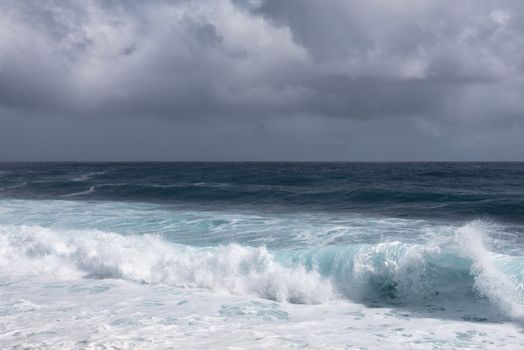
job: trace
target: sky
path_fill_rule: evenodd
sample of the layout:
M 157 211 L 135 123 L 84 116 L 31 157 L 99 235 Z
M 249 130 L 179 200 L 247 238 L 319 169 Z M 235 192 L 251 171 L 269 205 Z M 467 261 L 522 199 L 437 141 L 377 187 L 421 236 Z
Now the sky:
M 103 0 L 61 1 L 39 0 L 1 0 L 0 5 L 0 160 L 199 161 L 497 161 L 524 160 L 524 1 L 518 0 L 177 0 Z

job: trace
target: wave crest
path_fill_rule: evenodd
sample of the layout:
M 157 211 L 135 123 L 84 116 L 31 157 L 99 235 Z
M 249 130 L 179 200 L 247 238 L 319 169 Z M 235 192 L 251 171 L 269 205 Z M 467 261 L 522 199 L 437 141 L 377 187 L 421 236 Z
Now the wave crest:
M 202 288 L 238 294 L 253 294 L 264 298 L 295 303 L 320 303 L 335 296 L 331 284 L 316 271 L 308 271 L 303 267 L 286 267 L 276 262 L 273 256 L 264 248 L 245 247 L 235 244 L 211 248 L 199 248 L 170 244 L 155 236 L 126 236 L 105 232 L 58 232 L 41 227 L 25 226 L 25 227 L 0 228 L 0 249 L 2 256 L 0 263 L 3 272 L 12 275 L 39 274 L 50 274 L 62 278 L 86 277 L 91 278 L 116 278 L 145 283 L 164 283 L 183 288 Z
M 155 236 L 127 236 L 101 231 L 59 231 L 33 226 L 0 227 L 0 267 L 3 275 L 50 274 L 59 278 L 114 278 L 146 283 L 163 283 L 182 288 L 201 288 L 236 294 L 248 294 L 274 300 L 295 303 L 319 303 L 339 297 L 362 301 L 380 298 L 399 298 L 406 302 L 422 301 L 436 297 L 450 298 L 481 297 L 514 318 L 522 318 L 524 267 L 524 258 L 491 253 L 486 247 L 485 241 L 489 227 L 481 221 L 475 221 L 458 229 L 454 236 L 444 243 L 432 245 L 418 245 L 396 242 L 342 246 L 317 247 L 304 250 L 270 252 L 265 248 L 246 247 L 236 244 L 215 247 L 199 248 L 174 244 Z

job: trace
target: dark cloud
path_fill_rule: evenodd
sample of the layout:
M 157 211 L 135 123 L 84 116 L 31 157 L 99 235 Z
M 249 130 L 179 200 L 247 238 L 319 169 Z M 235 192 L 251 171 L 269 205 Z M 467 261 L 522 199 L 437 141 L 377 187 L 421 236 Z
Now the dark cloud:
M 104 154 L 87 140 L 109 148 L 127 144 L 114 158 L 211 159 L 417 159 L 502 157 L 508 155 L 522 159 L 514 150 L 523 147 L 524 101 L 524 4 L 516 0 L 425 0 L 400 0 L 393 2 L 380 0 L 330 1 L 301 0 L 141 1 L 6 1 L 0 2 L 0 124 L 4 138 L 20 132 L 34 135 L 28 143 L 0 153 L 3 158 L 64 158 L 99 158 Z M 59 145 L 73 143 L 84 127 L 95 135 L 62 152 Z M 133 143 L 139 130 L 144 130 L 140 147 Z M 467 146 L 482 139 L 487 148 Z M 53 124 L 46 137 L 34 137 Z M 185 152 L 173 152 L 174 147 Z

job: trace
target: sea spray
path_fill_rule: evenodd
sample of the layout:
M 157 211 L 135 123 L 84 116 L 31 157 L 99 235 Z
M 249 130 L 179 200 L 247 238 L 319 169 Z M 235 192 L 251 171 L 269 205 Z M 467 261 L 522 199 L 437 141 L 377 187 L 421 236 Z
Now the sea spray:
M 249 247 L 236 244 L 197 248 L 168 242 L 155 235 L 128 236 L 102 231 L 57 230 L 35 226 L 0 226 L 0 264 L 3 275 L 50 274 L 62 279 L 81 278 L 104 279 L 120 279 L 149 284 L 165 284 L 180 288 L 201 288 L 240 295 L 253 295 L 272 300 L 308 304 L 320 303 L 339 298 L 361 301 L 380 299 L 385 301 L 396 299 L 405 303 L 421 302 L 436 298 L 470 298 L 474 292 L 485 298 L 512 317 L 517 317 L 522 307 L 519 287 L 514 283 L 521 277 L 498 269 L 490 253 L 482 242 L 483 222 L 473 222 L 458 229 L 453 240 L 437 245 L 416 245 L 397 242 L 343 246 L 328 246 L 292 251 L 288 250 L 270 251 L 263 247 Z M 523 262 L 508 256 L 503 261 Z
M 463 253 L 472 261 L 471 268 L 471 274 L 474 278 L 473 288 L 482 296 L 488 298 L 491 303 L 500 309 L 510 317 L 515 319 L 522 320 L 524 316 L 524 308 L 522 294 L 523 290 L 522 283 L 516 275 L 508 275 L 496 267 L 497 258 L 501 257 L 490 252 L 486 247 L 487 234 L 490 226 L 480 220 L 476 220 L 463 226 L 457 230 L 454 239 Z M 508 257 L 502 257 L 501 260 L 508 260 Z M 524 270 L 524 265 L 519 267 Z
M 221 292 L 223 291 L 235 294 L 251 294 L 272 300 L 311 304 L 323 302 L 333 297 L 332 285 L 315 271 L 308 271 L 303 267 L 293 268 L 279 265 L 265 248 L 244 247 L 236 244 L 211 248 L 196 248 L 169 243 L 155 236 L 123 236 L 115 233 L 95 231 L 76 231 L 58 232 L 46 228 L 31 226 L 20 227 L 0 227 L 0 249 L 2 256 L 0 263 L 2 273 L 15 276 L 49 274 L 66 279 L 74 278 L 121 279 L 150 284 L 164 283 L 181 288 L 204 288 Z

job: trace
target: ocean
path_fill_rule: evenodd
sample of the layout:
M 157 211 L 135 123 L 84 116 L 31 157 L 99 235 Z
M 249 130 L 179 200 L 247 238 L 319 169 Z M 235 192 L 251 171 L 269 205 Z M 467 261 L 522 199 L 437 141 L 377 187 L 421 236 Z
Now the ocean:
M 437 349 L 524 348 L 524 163 L 192 163 L 0 163 L 0 348 L 39 349 L 363 349 L 384 348 Z

